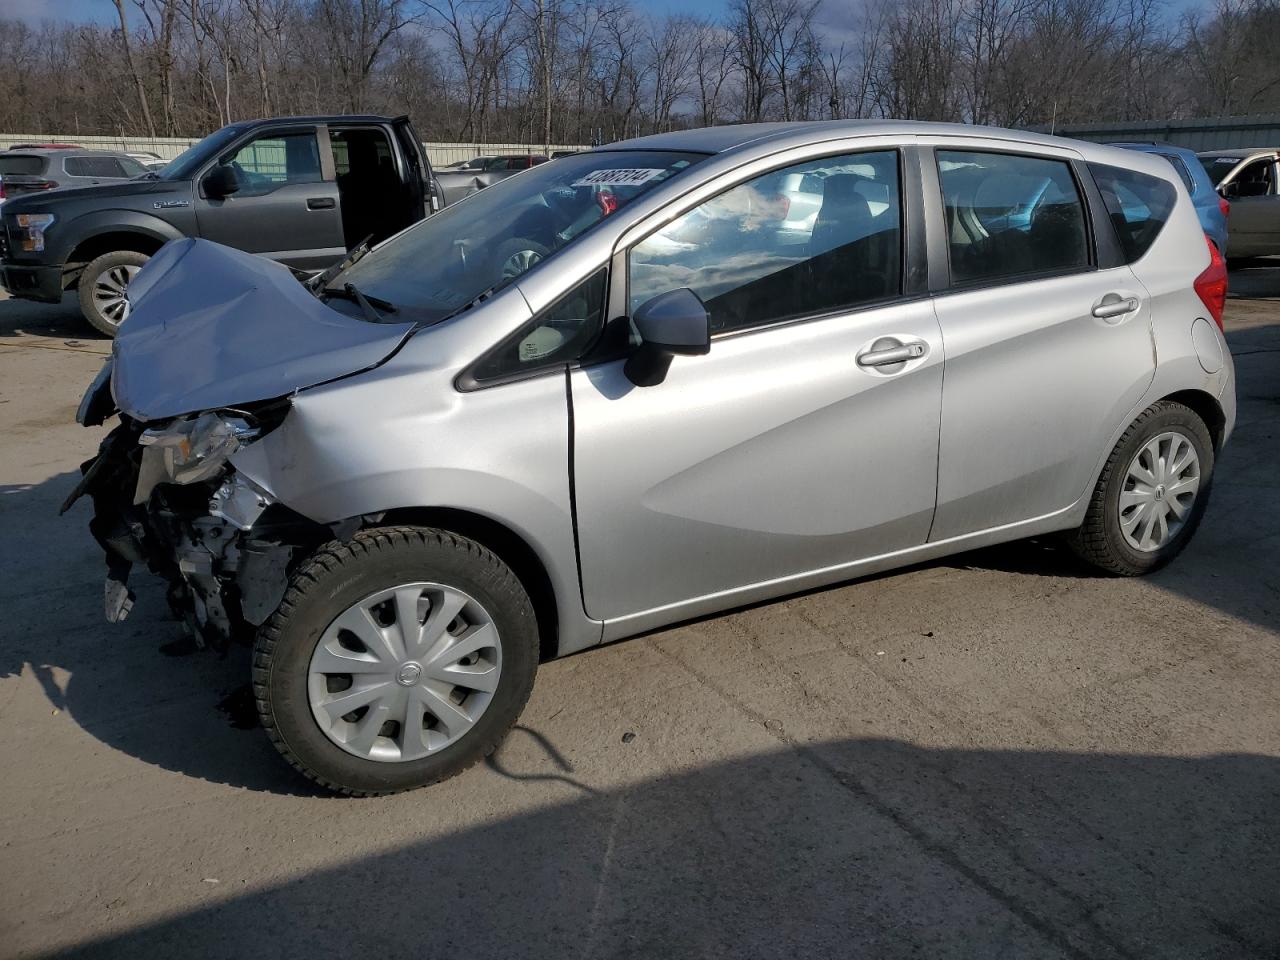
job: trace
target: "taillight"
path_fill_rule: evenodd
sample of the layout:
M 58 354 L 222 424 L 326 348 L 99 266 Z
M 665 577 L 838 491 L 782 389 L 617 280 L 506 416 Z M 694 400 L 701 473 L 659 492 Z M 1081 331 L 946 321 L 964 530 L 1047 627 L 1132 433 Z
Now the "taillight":
M 3 177 L 0 177 L 0 200 L 6 199 L 5 187 L 4 186 Z
M 1219 328 L 1223 329 L 1223 316 L 1228 283 L 1228 275 L 1225 261 L 1213 241 L 1206 235 L 1205 239 L 1210 253 L 1211 260 L 1209 266 L 1195 279 L 1193 287 Z
M 1229 217 L 1230 208 L 1230 204 L 1225 198 L 1219 197 L 1218 200 L 1218 204 L 1220 211 L 1224 218 Z
M 610 215 L 618 209 L 619 203 L 616 195 L 609 192 L 601 192 L 596 195 L 596 202 L 602 212 L 602 217 L 606 217 Z

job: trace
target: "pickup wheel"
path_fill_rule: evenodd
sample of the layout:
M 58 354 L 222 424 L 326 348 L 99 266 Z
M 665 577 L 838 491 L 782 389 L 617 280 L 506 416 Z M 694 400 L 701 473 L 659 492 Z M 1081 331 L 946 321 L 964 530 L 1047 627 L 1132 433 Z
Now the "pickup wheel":
M 253 686 L 260 718 L 272 742 L 293 767 L 325 788 L 353 796 L 381 795 L 424 786 L 456 775 L 493 752 L 515 722 L 531 693 L 540 649 L 535 615 L 523 586 L 502 560 L 479 544 L 445 531 L 420 527 L 384 527 L 359 532 L 351 540 L 322 546 L 296 573 L 279 608 L 260 630 L 254 647 Z
M 123 250 L 106 253 L 94 259 L 86 266 L 79 279 L 78 296 L 82 313 L 92 327 L 109 337 L 115 337 L 121 324 L 129 315 L 131 306 L 127 298 L 127 286 L 149 259 L 147 255 L 133 251 Z

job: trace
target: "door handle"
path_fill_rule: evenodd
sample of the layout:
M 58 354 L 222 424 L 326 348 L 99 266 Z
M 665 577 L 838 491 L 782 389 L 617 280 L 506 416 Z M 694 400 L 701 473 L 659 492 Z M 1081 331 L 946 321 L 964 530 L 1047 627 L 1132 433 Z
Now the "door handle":
M 1116 294 L 1108 294 L 1092 308 L 1092 315 L 1097 318 L 1108 319 L 1115 318 L 1134 311 L 1138 309 L 1139 302 L 1136 297 L 1121 298 Z
M 859 365 L 865 367 L 876 367 L 897 364 L 922 357 L 925 353 L 925 343 L 918 341 L 908 343 L 886 348 L 869 350 L 857 356 L 856 360 Z
M 335 199 L 331 197 L 321 197 L 317 198 L 311 198 L 307 199 L 306 203 L 308 210 L 314 210 L 333 209 L 336 205 Z

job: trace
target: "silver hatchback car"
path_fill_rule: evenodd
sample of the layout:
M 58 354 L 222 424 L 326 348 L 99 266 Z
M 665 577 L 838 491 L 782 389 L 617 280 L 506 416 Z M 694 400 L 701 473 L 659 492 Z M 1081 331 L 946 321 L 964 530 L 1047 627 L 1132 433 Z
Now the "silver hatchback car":
M 119 621 L 131 607 L 130 566 L 143 563 L 167 581 L 169 601 L 201 645 L 253 644 L 252 683 L 264 729 L 291 765 L 327 788 L 357 796 L 400 791 L 455 775 L 494 749 L 525 705 L 539 661 L 706 614 L 994 543 L 1061 531 L 1082 557 L 1111 574 L 1140 575 L 1172 559 L 1191 538 L 1205 510 L 1215 460 L 1235 422 L 1233 369 L 1221 328 L 1227 274 L 1176 174 L 1162 157 L 1000 129 L 871 121 L 721 127 L 647 137 L 556 160 L 494 185 L 302 285 L 282 266 L 198 239 L 170 242 L 131 284 L 134 309 L 79 411 L 87 426 L 120 416 L 68 502 L 87 492 L 96 507 L 91 530 L 107 554 L 107 618 Z M 795 183 L 821 195 L 813 217 L 792 215 Z

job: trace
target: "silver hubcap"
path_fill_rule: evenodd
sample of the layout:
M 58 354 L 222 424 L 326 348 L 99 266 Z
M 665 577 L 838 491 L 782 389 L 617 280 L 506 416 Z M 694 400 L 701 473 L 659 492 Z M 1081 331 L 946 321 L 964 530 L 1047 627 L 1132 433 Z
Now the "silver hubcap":
M 1167 432 L 1154 437 L 1141 448 L 1129 466 L 1119 498 L 1119 517 L 1121 529 L 1129 545 L 1142 552 L 1156 551 L 1176 536 L 1188 517 L 1200 484 L 1200 464 L 1195 448 L 1188 438 L 1178 432 Z
M 120 265 L 110 268 L 97 276 L 93 284 L 93 300 L 101 316 L 117 327 L 128 317 L 131 308 L 127 295 L 128 285 L 141 268 L 135 265 Z
M 365 759 L 388 762 L 411 761 L 442 750 L 467 733 L 487 708 L 498 686 L 502 662 L 499 637 L 491 616 L 477 601 L 455 588 L 427 582 L 406 584 L 382 590 L 354 604 L 334 620 L 321 636 L 310 662 L 307 693 L 314 718 L 329 739 L 349 753 Z
M 503 279 L 511 279 L 522 274 L 542 259 L 540 254 L 532 250 L 521 250 L 510 256 L 504 264 L 502 269 Z

